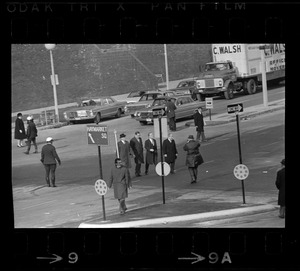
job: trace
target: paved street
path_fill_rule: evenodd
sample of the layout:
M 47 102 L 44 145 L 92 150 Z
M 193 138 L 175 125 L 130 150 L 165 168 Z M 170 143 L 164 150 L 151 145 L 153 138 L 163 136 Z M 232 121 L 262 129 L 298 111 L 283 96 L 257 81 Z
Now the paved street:
M 99 169 L 97 147 L 87 144 L 86 124 L 79 124 L 53 129 L 41 130 L 37 139 L 41 150 L 43 140 L 49 135 L 55 139 L 54 144 L 63 164 L 57 168 L 57 188 L 45 188 L 44 169 L 39 160 L 41 154 L 31 154 L 27 157 L 23 153 L 24 149 L 19 149 L 13 140 L 12 153 L 12 176 L 15 222 L 15 227 L 76 227 L 83 222 L 102 218 L 101 198 L 97 195 L 94 189 L 94 183 L 99 177 Z M 217 209 L 235 208 L 241 205 L 242 201 L 241 183 L 233 177 L 233 167 L 239 163 L 236 127 L 236 122 L 214 126 L 206 126 L 206 135 L 209 141 L 202 144 L 200 150 L 206 162 L 199 169 L 199 182 L 191 186 L 187 169 L 185 165 L 185 154 L 182 147 L 189 134 L 195 134 L 195 128 L 185 126 L 187 119 L 178 123 L 178 131 L 173 133 L 179 153 L 179 157 L 176 162 L 176 175 L 165 177 L 166 205 L 172 202 L 189 201 L 197 207 L 197 199 L 201 198 L 204 204 L 198 208 L 201 212 L 205 212 Z M 277 204 L 277 192 L 274 182 L 279 163 L 284 155 L 284 109 L 245 120 L 240 122 L 243 163 L 249 167 L 250 174 L 245 183 L 246 199 L 247 203 Z M 161 204 L 162 200 L 161 183 L 161 178 L 157 176 L 152 166 L 149 175 L 133 179 L 133 187 L 129 192 L 128 209 L 132 210 L 156 204 Z M 118 133 L 125 132 L 129 141 L 135 131 L 140 131 L 144 141 L 147 137 L 147 133 L 153 130 L 153 125 L 141 126 L 129 117 L 104 121 L 109 126 L 109 146 L 101 146 L 104 180 L 106 179 L 115 156 L 115 146 L 113 130 L 117 129 Z M 244 107 L 262 104 L 262 92 L 253 95 L 236 97 L 232 100 L 215 99 L 213 114 L 226 112 L 226 106 L 231 103 L 244 102 Z M 113 197 L 113 191 L 109 190 L 105 198 L 107 220 L 113 220 L 118 213 L 117 202 Z M 284 87 L 272 88 L 268 93 L 270 102 L 284 98 Z M 211 225 L 198 225 L 199 227 L 214 226 L 226 227 L 235 223 L 248 223 L 251 219 L 247 221 L 234 221 Z M 131 216 L 131 220 L 146 219 L 148 215 L 147 210 L 142 217 Z M 276 211 L 272 210 L 268 215 L 277 217 Z M 169 216 L 173 215 L 173 211 L 169 209 Z M 198 226 L 195 224 L 183 226 Z

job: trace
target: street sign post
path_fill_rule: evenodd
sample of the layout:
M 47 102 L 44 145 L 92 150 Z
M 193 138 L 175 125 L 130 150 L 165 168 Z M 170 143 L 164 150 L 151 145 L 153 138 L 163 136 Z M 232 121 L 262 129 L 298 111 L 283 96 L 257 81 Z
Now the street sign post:
M 209 109 L 209 117 L 211 121 L 211 109 L 213 109 L 213 98 L 206 97 L 205 99 L 205 103 L 206 109 Z
M 241 148 L 240 135 L 239 118 L 239 112 L 243 112 L 243 104 L 241 103 L 237 103 L 239 104 L 235 104 L 227 105 L 227 111 L 229 114 L 234 113 L 236 114 L 237 132 L 238 142 L 239 158 L 240 164 L 244 164 L 242 162 L 242 155 Z M 243 200 L 243 204 L 247 203 L 245 201 L 244 183 L 244 180 L 241 180 L 242 184 Z
M 105 207 L 105 203 L 104 196 L 107 192 L 108 188 L 106 182 L 104 180 L 100 179 L 98 179 L 95 183 L 95 189 L 98 195 L 100 195 L 102 198 L 102 204 L 103 214 L 103 218 L 104 222 L 106 220 Z
M 105 125 L 87 125 L 88 144 L 107 145 L 108 145 L 108 137 L 107 126 Z
M 163 162 L 162 142 L 162 138 L 163 136 L 166 137 L 168 136 L 167 125 L 167 119 L 164 117 L 163 116 L 165 112 L 165 110 L 164 109 L 161 109 L 157 110 L 153 110 L 154 124 L 154 135 L 155 137 L 159 137 L 160 143 L 160 150 L 161 162 Z M 164 172 L 164 168 L 163 163 L 160 163 L 161 168 L 160 173 L 161 171 L 162 183 L 162 188 L 163 200 L 163 204 L 165 204 L 165 193 L 164 180 L 164 176 L 166 176 Z M 163 126 L 162 124 L 163 121 Z M 163 134 L 164 132 L 164 136 Z
M 229 114 L 232 113 L 236 113 L 243 112 L 243 104 L 241 103 L 237 103 L 239 104 L 235 104 L 227 105 L 227 111 Z
M 101 154 L 101 145 L 108 145 L 108 127 L 105 125 L 87 125 L 87 132 L 88 144 L 91 144 L 98 145 L 98 149 L 99 167 L 100 178 L 102 181 L 103 177 L 102 165 Z M 102 199 L 103 212 L 103 216 L 104 220 L 106 220 L 104 206 L 104 196 Z

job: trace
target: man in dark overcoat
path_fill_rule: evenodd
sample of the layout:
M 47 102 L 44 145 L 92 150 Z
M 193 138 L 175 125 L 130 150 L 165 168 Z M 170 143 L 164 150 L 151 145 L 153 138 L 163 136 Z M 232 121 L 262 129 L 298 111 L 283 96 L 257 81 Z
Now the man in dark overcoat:
M 18 113 L 15 122 L 15 133 L 14 135 L 17 140 L 17 146 L 19 147 L 23 147 L 24 145 L 22 143 L 23 141 L 26 137 L 25 128 L 24 123 L 22 119 L 22 113 Z
M 170 133 L 168 134 L 168 138 L 163 141 L 163 146 L 162 146 L 165 163 L 166 161 L 170 166 L 170 173 L 173 174 L 175 173 L 175 161 L 177 158 L 178 153 L 177 150 L 176 146 L 175 141 L 172 134 Z
M 166 112 L 167 118 L 169 125 L 169 129 L 172 131 L 176 131 L 176 119 L 175 110 L 177 109 L 176 105 L 172 102 L 171 98 L 168 97 L 167 99 L 166 106 Z
M 35 152 L 33 153 L 38 153 L 38 150 L 36 142 L 37 133 L 37 129 L 32 116 L 28 116 L 27 119 L 28 126 L 27 127 L 27 135 L 28 144 L 27 151 L 23 153 L 28 154 L 30 154 L 29 153 L 31 146 L 31 142 L 32 142 L 35 148 Z
M 131 148 L 129 143 L 126 139 L 126 135 L 122 133 L 120 136 L 120 140 L 117 145 L 118 146 L 118 150 L 119 156 L 118 158 L 120 158 L 123 164 L 127 169 L 131 168 L 131 161 L 132 153 Z
M 41 153 L 41 160 L 39 160 L 43 163 L 45 170 L 46 174 L 45 176 L 46 182 L 48 186 L 56 187 L 55 183 L 55 179 L 56 161 L 57 161 L 59 165 L 61 165 L 61 161 L 57 153 L 55 147 L 51 144 L 53 144 L 53 138 L 49 137 L 45 140 L 47 144 L 43 146 Z M 50 172 L 51 174 L 51 186 L 50 183 Z
M 281 169 L 277 171 L 276 181 L 275 184 L 278 190 L 279 190 L 278 197 L 278 205 L 280 205 L 279 216 L 280 218 L 284 218 L 285 216 L 285 160 L 284 158 L 281 162 Z
M 146 155 L 145 156 L 145 172 L 146 176 L 148 174 L 149 166 L 150 165 L 154 164 L 155 166 L 157 163 L 157 145 L 156 141 L 153 136 L 153 133 L 149 131 L 148 138 L 145 142 Z
M 194 122 L 196 129 L 197 132 L 196 139 L 200 141 L 200 135 L 202 138 L 202 142 L 205 141 L 206 141 L 204 130 L 204 121 L 202 111 L 202 107 L 199 107 L 193 117 L 194 117 Z
M 135 173 L 136 177 L 142 176 L 141 175 L 141 164 L 145 163 L 144 162 L 143 147 L 143 143 L 140 134 L 141 133 L 137 131 L 134 136 L 130 141 L 130 146 L 134 154 L 134 160 L 136 165 L 135 169 Z
M 128 188 L 131 188 L 132 186 L 128 170 L 125 166 L 122 165 L 122 162 L 120 158 L 116 158 L 115 161 L 115 165 L 111 170 L 110 176 L 107 182 L 107 187 L 111 188 L 113 184 L 114 190 L 114 195 L 115 199 L 118 199 L 119 203 L 119 208 L 120 214 L 124 214 L 127 209 L 126 205 L 125 200 L 128 196 Z

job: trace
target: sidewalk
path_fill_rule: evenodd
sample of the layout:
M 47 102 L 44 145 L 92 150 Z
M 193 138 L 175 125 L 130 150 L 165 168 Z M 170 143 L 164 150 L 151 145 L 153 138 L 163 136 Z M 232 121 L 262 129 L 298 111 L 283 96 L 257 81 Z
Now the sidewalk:
M 239 113 L 241 121 L 242 120 L 246 120 L 262 114 L 270 113 L 275 111 L 280 110 L 285 108 L 285 99 L 280 99 L 282 100 L 272 101 L 274 102 L 269 102 L 268 107 L 264 107 L 262 104 L 245 108 L 243 112 Z M 216 125 L 223 124 L 231 122 L 236 121 L 236 116 L 234 113 L 230 114 L 226 113 L 218 114 L 212 116 L 212 120 L 208 120 L 208 113 L 206 113 L 205 121 L 207 126 L 211 126 Z M 185 124 L 185 125 L 189 127 L 193 127 L 194 125 L 194 121 L 190 121 Z
M 101 218 L 93 219 L 80 224 L 79 228 L 112 228 L 135 227 L 193 227 L 193 223 L 199 223 L 211 221 L 226 220 L 235 219 L 250 215 L 268 213 L 271 218 L 265 220 L 265 227 L 284 227 L 285 220 L 277 218 L 277 195 L 272 196 L 266 195 L 260 195 L 248 193 L 246 196 L 246 204 L 242 204 L 241 191 L 213 191 L 204 190 L 195 192 L 188 193 L 173 199 L 166 199 L 166 205 L 161 202 L 148 206 L 140 206 L 134 209 L 130 209 L 130 200 L 127 205 L 128 209 L 125 215 L 115 214 L 108 216 L 106 222 Z M 262 105 L 253 106 L 244 109 L 244 112 L 240 113 L 240 118 L 245 120 L 263 114 L 270 113 L 274 111 L 285 109 L 285 99 L 270 102 L 267 108 Z M 236 120 L 235 114 L 230 114 L 225 113 L 214 115 L 212 121 L 205 119 L 207 125 L 217 125 L 231 122 Z M 189 121 L 184 125 L 189 126 L 194 126 L 193 121 Z
M 260 195 L 256 196 L 257 193 L 247 193 L 245 205 L 242 201 L 241 191 L 233 191 L 229 192 L 204 190 L 205 191 L 188 193 L 182 196 L 172 200 L 167 199 L 165 203 L 161 202 L 148 206 L 141 207 L 133 209 L 130 208 L 130 200 L 127 204 L 128 210 L 124 215 L 117 214 L 112 214 L 107 217 L 106 221 L 101 217 L 80 224 L 78 228 L 116 228 L 139 227 L 194 227 L 193 224 L 207 222 L 240 218 L 242 216 L 273 212 L 277 209 L 276 196 L 272 197 L 264 195 Z M 278 218 L 278 225 L 274 224 L 274 219 L 268 227 L 280 227 L 283 221 Z

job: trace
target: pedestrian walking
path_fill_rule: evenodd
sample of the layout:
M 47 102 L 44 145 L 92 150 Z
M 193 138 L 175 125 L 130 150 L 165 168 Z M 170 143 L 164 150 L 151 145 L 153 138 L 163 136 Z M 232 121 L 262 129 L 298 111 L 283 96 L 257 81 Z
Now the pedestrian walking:
M 278 170 L 277 173 L 275 185 L 279 191 L 278 196 L 278 205 L 280 205 L 279 216 L 281 218 L 285 218 L 285 179 L 285 160 L 284 158 L 281 162 L 281 169 Z
M 177 158 L 178 154 L 176 146 L 175 141 L 172 134 L 170 132 L 168 135 L 168 138 L 163 141 L 163 147 L 162 145 L 163 151 L 164 159 L 170 166 L 170 172 L 171 174 L 175 174 L 175 161 Z
M 15 122 L 15 131 L 14 136 L 16 140 L 17 138 L 17 146 L 19 147 L 23 147 L 24 145 L 22 144 L 24 139 L 26 138 L 25 128 L 24 123 L 22 117 L 22 113 L 18 113 Z
M 199 149 L 200 145 L 199 141 L 195 141 L 193 135 L 189 135 L 186 143 L 183 147 L 184 151 L 188 152 L 187 153 L 186 160 L 186 165 L 188 168 L 189 172 L 191 176 L 191 182 L 192 184 L 197 182 L 197 180 L 198 166 L 203 163 L 203 159 L 200 153 Z
M 145 175 L 147 175 L 148 174 L 149 166 L 150 165 L 154 164 L 155 166 L 157 163 L 157 145 L 156 141 L 153 136 L 153 133 L 151 132 L 148 133 L 148 138 L 145 142 L 146 155 L 145 156 Z
M 127 169 L 131 168 L 131 161 L 132 153 L 131 148 L 129 143 L 126 139 L 126 136 L 123 132 L 120 136 L 120 140 L 117 145 L 118 149 L 119 157 L 121 160 L 123 164 Z
M 120 158 L 116 158 L 115 161 L 115 166 L 111 169 L 111 173 L 107 183 L 108 188 L 114 187 L 114 195 L 115 199 L 118 199 L 119 203 L 119 208 L 120 214 L 124 214 L 127 209 L 126 205 L 125 200 L 128 196 L 128 189 L 132 188 L 132 184 L 130 178 L 128 169 L 124 166 L 123 167 L 122 162 Z
M 47 136 L 46 141 L 47 144 L 42 147 L 41 156 L 41 160 L 39 160 L 43 163 L 45 170 L 46 174 L 45 177 L 48 187 L 53 186 L 51 187 L 56 187 L 55 182 L 55 174 L 57 163 L 57 161 L 59 165 L 61 165 L 61 161 L 58 155 L 57 154 L 55 147 L 53 145 L 53 139 L 52 137 L 48 137 Z M 51 178 L 50 177 L 50 172 L 51 174 Z M 51 180 L 51 184 L 50 181 L 50 179 Z
M 136 177 L 142 176 L 141 175 L 141 164 L 145 163 L 144 162 L 143 149 L 143 143 L 140 134 L 141 133 L 137 131 L 134 136 L 130 141 L 130 146 L 133 152 L 134 156 L 134 160 L 136 165 L 135 169 L 135 173 Z
M 172 131 L 176 131 L 176 117 L 175 110 L 177 109 L 176 105 L 172 101 L 170 97 L 167 98 L 166 107 L 166 113 L 169 126 L 169 129 Z
M 27 139 L 27 146 L 28 144 L 27 151 L 23 153 L 28 154 L 31 148 L 31 142 L 32 142 L 35 148 L 35 152 L 33 153 L 38 153 L 38 150 L 36 142 L 36 137 L 38 136 L 37 131 L 37 129 L 32 116 L 28 116 L 27 119 L 28 126 L 27 127 L 27 135 L 26 133 Z
M 194 117 L 194 122 L 196 129 L 197 132 L 196 139 L 200 141 L 200 137 L 202 137 L 202 142 L 205 141 L 206 141 L 206 139 L 204 131 L 204 122 L 205 124 L 203 117 L 202 111 L 202 107 L 198 107 L 197 111 L 196 112 L 193 117 Z

